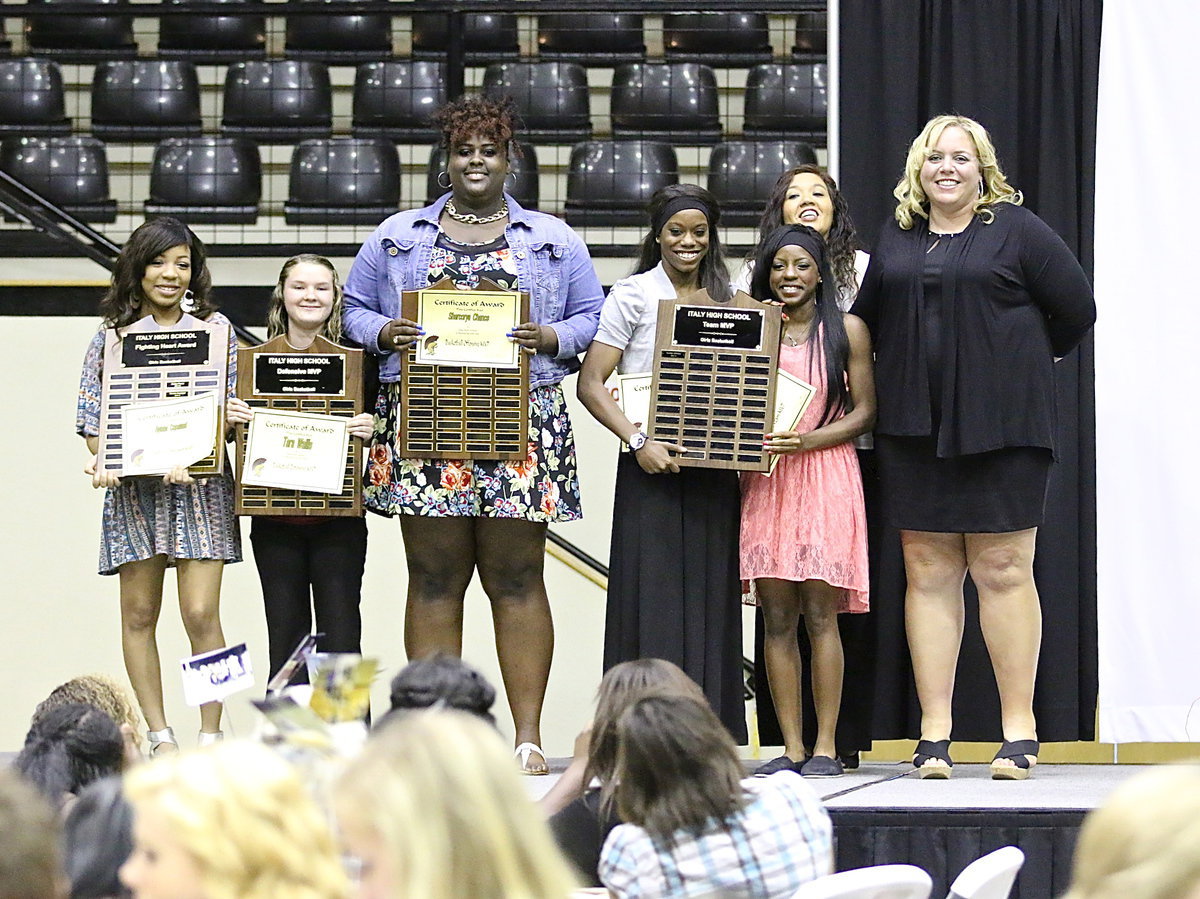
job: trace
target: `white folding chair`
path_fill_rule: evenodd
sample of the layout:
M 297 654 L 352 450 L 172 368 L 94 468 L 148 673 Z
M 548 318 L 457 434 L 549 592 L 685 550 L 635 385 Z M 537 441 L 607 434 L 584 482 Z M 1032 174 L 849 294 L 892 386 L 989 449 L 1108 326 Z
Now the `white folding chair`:
M 1024 853 L 1018 847 L 1008 846 L 996 850 L 978 859 L 967 866 L 952 883 L 947 899 L 1007 899 L 1017 875 L 1025 859 Z
M 931 876 L 919 867 L 905 864 L 891 864 L 874 866 L 845 871 L 821 877 L 804 885 L 793 895 L 791 899 L 928 899 L 932 888 Z

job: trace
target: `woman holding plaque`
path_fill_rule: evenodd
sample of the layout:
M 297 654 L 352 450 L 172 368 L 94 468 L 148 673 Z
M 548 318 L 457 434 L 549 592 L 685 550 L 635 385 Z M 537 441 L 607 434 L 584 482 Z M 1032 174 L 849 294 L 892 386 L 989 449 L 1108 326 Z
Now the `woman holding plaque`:
M 847 311 L 853 303 L 870 257 L 858 247 L 859 242 L 847 202 L 833 176 L 814 164 L 801 164 L 782 173 L 775 183 L 760 220 L 758 243 L 734 279 L 734 288 L 750 293 L 755 259 L 772 234 L 782 225 L 807 225 L 822 235 L 836 287 L 837 307 Z M 837 616 L 847 671 L 838 721 L 838 757 L 848 769 L 858 768 L 860 750 L 871 748 L 875 692 L 876 622 L 873 614 Z M 882 546 L 876 467 L 870 432 L 855 440 L 865 495 L 872 574 L 873 578 Z M 772 707 L 758 706 L 758 728 L 763 744 L 784 740 Z M 756 680 L 763 696 L 768 688 L 764 655 L 765 623 L 760 621 L 755 656 Z M 818 727 L 809 689 L 800 690 L 804 733 L 815 734 Z M 806 679 L 811 668 L 811 647 L 803 627 L 797 634 Z M 811 754 L 811 743 L 805 750 Z
M 359 608 L 367 542 L 367 527 L 363 517 L 331 516 L 253 516 L 250 536 L 262 588 L 268 630 L 270 673 L 278 672 L 302 638 L 312 631 L 315 614 L 316 630 L 322 634 L 316 646 L 320 652 L 359 653 L 361 632 Z M 342 340 L 342 289 L 335 266 L 323 256 L 307 253 L 292 257 L 283 265 L 267 309 L 268 340 L 285 334 L 291 350 L 306 351 L 318 336 L 339 344 Z M 372 435 L 373 415 L 365 412 L 350 418 L 346 426 L 351 436 L 366 440 Z M 234 423 L 250 423 L 252 408 L 236 396 L 228 401 L 227 420 Z
M 193 654 L 225 646 L 219 615 L 219 594 L 224 563 L 241 560 L 241 541 L 234 510 L 233 480 L 228 470 L 208 477 L 192 478 L 185 467 L 175 468 L 162 477 L 118 477 L 94 459 L 86 470 L 96 488 L 106 488 L 101 532 L 100 575 L 119 575 L 123 656 L 127 673 L 148 726 L 150 753 L 179 745 L 166 721 L 156 633 L 166 569 L 176 568 L 180 609 Z M 125 328 L 150 315 L 162 330 L 187 326 L 189 319 L 229 325 L 208 298 L 211 284 L 203 243 L 183 223 L 169 217 L 148 221 L 133 232 L 115 263 L 110 288 L 100 304 L 104 325 L 90 343 L 83 366 L 77 410 L 77 429 L 94 455 L 99 451 L 101 393 L 106 329 L 115 329 L 123 340 Z M 201 705 L 200 743 L 221 740 L 221 704 L 215 702 Z M 229 328 L 226 397 L 233 396 L 236 383 L 236 337 Z
M 770 693 L 785 741 L 785 753 L 758 768 L 758 775 L 792 769 L 807 777 L 840 777 L 844 769 L 836 750 L 835 734 L 841 704 L 844 663 L 838 613 L 868 612 L 867 530 L 861 476 L 852 440 L 871 428 L 875 407 L 870 341 L 863 321 L 838 309 L 836 283 L 821 235 L 806 225 L 777 227 L 761 245 L 755 261 L 752 296 L 783 305 L 779 368 L 813 386 L 815 393 L 794 428 L 767 433 L 765 449 L 780 458 L 769 476 L 751 472 L 742 475 L 741 572 L 763 609 L 764 650 Z M 802 616 L 811 647 L 811 682 L 817 728 L 805 743 L 801 720 L 801 658 L 795 632 Z
M 1004 743 L 992 763 L 993 779 L 1024 779 L 1037 761 L 1038 749 L 1033 697 L 1041 634 L 1040 600 L 1033 576 L 1034 551 L 1054 449 L 1054 361 L 1075 347 L 1094 323 L 1095 305 L 1088 279 L 1063 241 L 1037 216 L 1021 207 L 1022 197 L 1005 179 L 986 129 L 969 117 L 939 116 L 929 121 L 909 149 L 904 174 L 894 191 L 898 203 L 893 221 L 884 226 L 854 310 L 867 324 L 875 343 L 879 396 L 876 441 L 889 524 L 900 529 L 907 577 L 906 627 L 923 721 L 914 761 L 921 777 L 949 778 L 952 696 L 964 621 L 963 582 L 968 571 L 978 591 L 980 622 L 999 690 Z
M 560 381 L 578 368 L 578 357 L 594 335 L 603 293 L 584 243 L 561 219 L 522 208 L 504 189 L 511 154 L 517 152 L 511 104 L 471 95 L 451 102 L 435 116 L 449 160 L 438 180 L 450 191 L 427 208 L 399 213 L 385 220 L 360 249 L 346 281 L 345 331 L 354 341 L 380 356 L 380 389 L 363 501 L 372 512 L 400 516 L 409 572 L 404 644 L 411 659 L 439 650 L 461 656 L 464 595 L 475 570 L 491 602 L 500 667 L 515 725 L 518 758 L 525 774 L 545 774 L 548 770 L 540 746 L 540 717 L 553 649 L 553 625 L 542 572 L 547 523 L 577 520 L 581 514 L 574 440 Z M 530 355 L 528 458 L 521 462 L 405 459 L 398 450 L 400 358 L 423 333 L 418 324 L 400 316 L 401 292 L 423 289 L 448 277 L 465 290 L 489 279 L 504 289 L 530 293 L 530 318 L 505 335 Z
M 741 617 L 738 566 L 739 491 L 736 471 L 679 466 L 673 458 L 683 448 L 650 438 L 643 429 L 647 422 L 630 421 L 605 384 L 615 370 L 624 375 L 649 373 L 653 364 L 659 301 L 706 290 L 719 303 L 730 299 L 728 275 L 717 231 L 721 211 L 713 195 L 696 185 L 680 184 L 660 188 L 647 206 L 651 222 L 634 275 L 614 284 L 604 304 L 598 332 L 588 351 L 578 384 L 578 397 L 592 415 L 630 447 L 619 456 L 614 504 L 604 656 L 604 668 L 633 659 L 655 656 L 675 663 L 700 685 L 713 708 L 737 740 L 745 741 L 746 729 L 741 667 Z

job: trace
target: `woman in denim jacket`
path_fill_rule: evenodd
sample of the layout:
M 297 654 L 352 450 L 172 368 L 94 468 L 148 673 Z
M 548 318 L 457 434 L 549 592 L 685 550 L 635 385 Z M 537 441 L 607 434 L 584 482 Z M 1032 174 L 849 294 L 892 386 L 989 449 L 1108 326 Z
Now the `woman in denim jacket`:
M 472 95 L 449 103 L 435 117 L 448 153 L 447 169 L 438 178 L 451 191 L 427 208 L 399 213 L 385 220 L 360 249 L 345 284 L 344 330 L 356 343 L 379 355 L 381 384 L 364 492 L 366 506 L 379 514 L 400 516 L 409 574 L 404 646 L 411 659 L 439 650 L 461 655 L 464 593 L 476 568 L 491 603 L 500 665 L 514 719 L 518 759 L 525 774 L 544 774 L 548 770 L 540 747 L 540 717 L 553 649 L 553 627 L 542 571 L 547 523 L 579 519 L 581 515 L 574 440 L 560 381 L 579 367 L 578 357 L 594 336 L 604 294 L 583 241 L 557 217 L 523 209 L 503 190 L 510 156 L 516 149 L 510 105 Z M 404 459 L 397 448 L 400 356 L 422 333 L 417 323 L 400 317 L 401 292 L 426 288 L 448 276 L 465 289 L 485 279 L 531 294 L 531 320 L 518 325 L 508 336 L 531 355 L 528 457 L 522 462 Z

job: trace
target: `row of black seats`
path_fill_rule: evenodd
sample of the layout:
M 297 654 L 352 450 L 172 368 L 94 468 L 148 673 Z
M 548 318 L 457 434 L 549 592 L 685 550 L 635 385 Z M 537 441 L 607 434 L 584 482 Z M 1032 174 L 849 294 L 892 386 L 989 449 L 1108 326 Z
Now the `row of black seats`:
M 258 60 L 230 64 L 224 82 L 221 133 L 267 141 L 291 141 L 331 135 L 333 99 L 328 65 L 312 60 Z M 181 60 L 123 60 L 102 62 L 94 68 L 91 110 L 92 132 L 108 140 L 148 141 L 201 133 L 201 89 L 195 65 Z M 699 145 L 716 144 L 723 136 L 715 71 L 705 64 L 630 62 L 614 68 L 609 104 L 614 138 L 638 138 Z M 571 144 L 592 137 L 587 73 L 577 62 L 513 61 L 487 65 L 481 89 L 486 96 L 512 96 L 524 124 L 523 134 L 533 142 Z M 408 141 L 432 138 L 429 115 L 446 101 L 445 63 L 404 60 L 360 64 L 356 70 L 352 104 L 352 135 Z M 788 136 L 823 144 L 827 113 L 826 67 L 824 63 L 761 63 L 747 71 L 742 135 L 755 138 Z M 0 134 L 69 134 L 61 69 L 55 61 L 28 57 L 0 61 Z
M 767 14 L 739 12 L 667 13 L 663 18 L 663 47 L 667 59 L 741 68 L 772 59 Z M 538 16 L 537 46 L 540 57 L 606 66 L 645 59 L 643 16 L 629 13 L 543 13 Z M 289 15 L 286 24 L 285 54 L 291 57 L 350 62 L 387 58 L 392 52 L 392 16 L 386 13 Z M 181 14 L 160 16 L 159 57 L 219 63 L 266 56 L 266 18 L 261 15 L 214 16 Z M 112 15 L 112 0 L 95 0 L 108 15 L 89 17 L 50 15 L 26 18 L 26 39 L 31 53 L 73 61 L 134 57 L 138 52 L 129 15 Z M 516 14 L 463 13 L 465 62 L 473 66 L 520 55 Z M 450 18 L 439 13 L 419 13 L 401 17 L 411 20 L 412 56 L 417 59 L 444 59 Z M 824 56 L 826 49 L 824 2 L 800 4 L 814 7 L 797 14 L 793 54 L 801 57 Z M 41 6 L 51 0 L 31 0 L 26 6 Z M 9 6 L 6 13 L 17 15 L 21 8 Z M 221 0 L 234 8 L 240 0 Z
M 385 139 L 337 138 L 304 140 L 293 149 L 284 217 L 288 225 L 374 225 L 399 208 L 401 200 L 401 169 L 396 146 Z M 192 222 L 252 224 L 257 220 L 262 194 L 262 168 L 258 147 L 249 139 L 228 137 L 189 137 L 163 140 L 155 149 L 145 214 L 170 214 Z M 617 226 L 642 224 L 644 206 L 656 189 L 679 180 L 677 155 L 670 144 L 651 141 L 585 141 L 571 148 L 564 209 L 568 224 Z M 6 137 L 0 144 L 0 168 L 47 200 L 86 221 L 113 222 L 118 206 L 110 196 L 105 144 L 90 136 Z M 754 226 L 772 187 L 782 170 L 818 160 L 811 145 L 794 141 L 735 142 L 718 144 L 710 153 L 707 187 L 722 201 L 726 225 Z M 539 170 L 535 147 L 522 143 L 521 154 L 510 159 L 516 178 L 509 191 L 526 207 L 539 208 Z M 435 145 L 428 161 L 425 203 L 444 193 L 437 179 L 445 164 L 445 151 Z M 409 206 L 421 205 L 422 199 L 407 197 Z

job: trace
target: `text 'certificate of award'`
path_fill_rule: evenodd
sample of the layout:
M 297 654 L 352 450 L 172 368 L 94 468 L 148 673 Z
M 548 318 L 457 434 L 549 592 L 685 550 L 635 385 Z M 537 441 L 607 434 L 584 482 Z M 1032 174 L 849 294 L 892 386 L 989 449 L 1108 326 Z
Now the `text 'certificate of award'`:
M 417 364 L 472 366 L 496 368 L 518 368 L 521 348 L 506 335 L 521 322 L 521 294 L 517 292 L 472 290 L 466 291 L 427 290 L 419 292 L 417 320 L 426 333 L 416 342 L 416 360 Z
M 340 494 L 343 488 L 349 437 L 345 417 L 293 412 L 256 408 L 247 430 L 241 483 L 257 486 L 292 489 L 329 494 Z
M 217 394 L 209 392 L 186 398 L 133 403 L 121 408 L 123 443 L 125 454 L 121 475 L 148 475 L 165 474 L 174 468 L 190 466 L 213 453 L 216 439 L 219 402 Z

